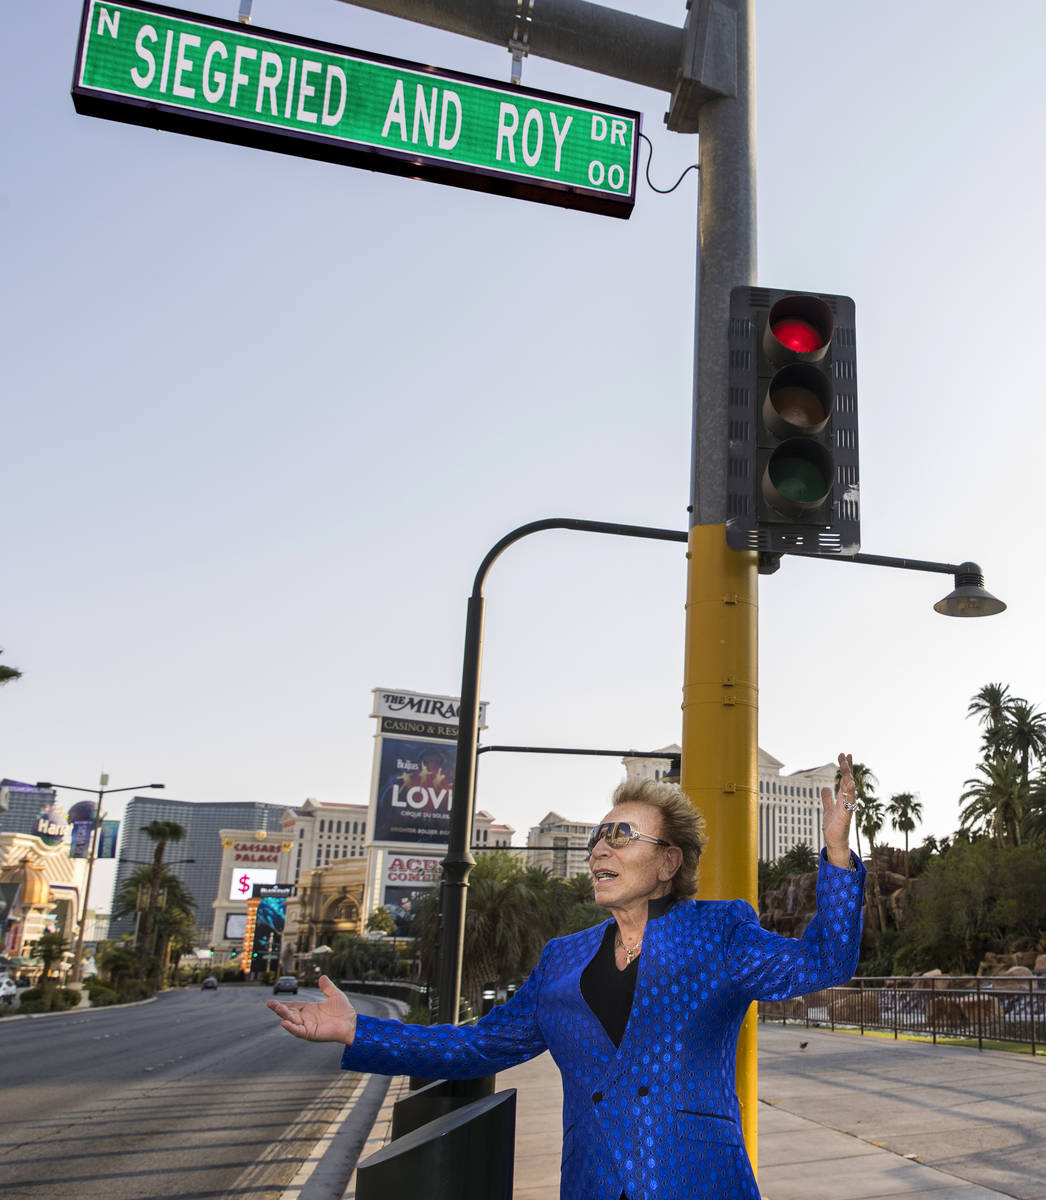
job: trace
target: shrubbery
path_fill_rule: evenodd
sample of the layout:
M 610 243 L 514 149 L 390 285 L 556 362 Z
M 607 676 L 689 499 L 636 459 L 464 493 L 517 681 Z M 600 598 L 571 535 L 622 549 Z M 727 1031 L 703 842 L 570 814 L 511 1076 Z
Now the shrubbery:
M 64 987 L 54 987 L 50 988 L 37 986 L 27 989 L 22 993 L 18 1011 L 25 1014 L 63 1011 L 78 1005 L 81 995 L 76 989 Z

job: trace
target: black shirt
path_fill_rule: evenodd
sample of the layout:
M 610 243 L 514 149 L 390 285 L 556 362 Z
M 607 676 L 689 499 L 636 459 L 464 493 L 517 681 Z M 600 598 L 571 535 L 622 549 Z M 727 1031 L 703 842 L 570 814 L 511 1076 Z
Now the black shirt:
M 639 955 L 622 970 L 618 969 L 615 960 L 615 942 L 618 932 L 617 923 L 611 920 L 596 954 L 581 974 L 580 985 L 583 998 L 599 1021 L 615 1046 L 619 1046 L 625 1032 L 632 1007 L 639 965 Z M 676 900 L 673 896 L 648 901 L 648 921 L 662 916 Z

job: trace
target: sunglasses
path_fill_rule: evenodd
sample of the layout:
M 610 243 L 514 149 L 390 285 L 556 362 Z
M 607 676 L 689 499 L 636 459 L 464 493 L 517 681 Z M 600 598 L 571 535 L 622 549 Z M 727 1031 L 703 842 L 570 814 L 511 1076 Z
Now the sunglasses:
M 588 837 L 587 848 L 590 855 L 601 839 L 613 850 L 621 850 L 631 842 L 641 840 L 664 846 L 671 846 L 669 842 L 645 834 L 632 828 L 630 822 L 606 822 L 592 829 Z

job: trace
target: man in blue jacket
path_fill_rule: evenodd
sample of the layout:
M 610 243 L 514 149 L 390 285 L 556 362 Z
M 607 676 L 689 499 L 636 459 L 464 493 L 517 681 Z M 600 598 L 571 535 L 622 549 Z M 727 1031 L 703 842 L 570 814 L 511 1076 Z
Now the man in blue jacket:
M 326 998 L 321 1003 L 268 1003 L 289 1032 L 302 1039 L 344 1043 L 343 1068 L 360 1071 L 439 1078 L 471 1078 L 493 1074 L 550 1050 L 564 1078 L 561 1200 L 691 1200 L 760 1200 L 744 1146 L 734 1084 L 737 1035 L 751 1001 L 784 999 L 846 982 L 854 974 L 859 950 L 865 869 L 849 852 L 849 826 L 856 805 L 851 756 L 839 755 L 839 790 L 822 789 L 824 841 L 817 890 L 817 913 L 800 939 L 765 932 L 748 902 L 693 901 L 704 838 L 704 820 L 674 785 L 632 779 L 615 790 L 613 808 L 589 838 L 595 898 L 612 916 L 600 925 L 548 943 L 536 967 L 510 1002 L 494 1009 L 474 1026 L 415 1026 L 357 1015 L 347 997 L 325 977 L 319 982 Z

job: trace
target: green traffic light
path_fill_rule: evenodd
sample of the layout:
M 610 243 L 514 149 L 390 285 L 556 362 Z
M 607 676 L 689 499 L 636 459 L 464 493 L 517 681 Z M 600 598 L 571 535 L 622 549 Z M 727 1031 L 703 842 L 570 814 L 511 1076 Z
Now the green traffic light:
M 822 472 L 815 463 L 806 458 L 790 456 L 776 456 L 771 459 L 769 466 L 769 474 L 771 482 L 781 495 L 787 499 L 801 505 L 818 505 L 824 500 L 829 490 L 829 484 Z

